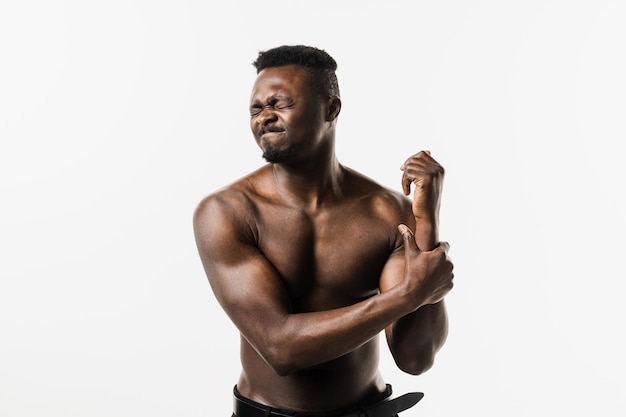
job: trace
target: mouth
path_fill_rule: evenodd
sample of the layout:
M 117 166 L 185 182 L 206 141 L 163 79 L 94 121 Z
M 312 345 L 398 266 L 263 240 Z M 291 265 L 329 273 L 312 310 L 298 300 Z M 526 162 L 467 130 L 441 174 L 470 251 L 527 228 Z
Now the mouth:
M 258 130 L 258 136 L 261 137 L 268 135 L 266 136 L 271 136 L 277 134 L 284 133 L 284 129 L 278 127 L 270 126 L 266 126 L 261 128 Z
M 270 131 L 263 133 L 260 135 L 260 139 L 261 143 L 268 144 L 272 144 L 277 143 L 282 141 L 282 136 L 284 133 L 284 131 Z

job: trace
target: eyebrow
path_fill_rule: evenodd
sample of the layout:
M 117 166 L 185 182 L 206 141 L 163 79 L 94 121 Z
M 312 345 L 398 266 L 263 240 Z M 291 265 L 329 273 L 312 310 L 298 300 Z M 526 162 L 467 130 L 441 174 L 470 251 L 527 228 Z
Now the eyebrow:
M 263 99 L 255 98 L 253 98 L 251 102 L 251 106 L 253 105 L 257 105 L 263 103 L 278 102 L 276 101 L 285 100 L 290 102 L 294 100 L 293 99 L 292 97 L 279 93 L 275 93 L 268 96 Z

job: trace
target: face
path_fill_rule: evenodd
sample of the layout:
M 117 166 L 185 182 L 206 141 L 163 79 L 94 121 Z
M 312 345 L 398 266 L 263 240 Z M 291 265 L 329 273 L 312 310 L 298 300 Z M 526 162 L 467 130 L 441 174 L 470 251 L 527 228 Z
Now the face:
M 277 163 L 290 161 L 294 161 L 307 150 L 313 149 L 323 141 L 326 122 L 324 115 L 325 100 L 314 93 L 311 87 L 307 72 L 301 67 L 297 65 L 286 65 L 286 66 L 264 69 L 258 75 L 251 94 L 250 113 L 251 117 L 250 125 L 256 141 L 262 150 L 264 158 L 269 162 Z

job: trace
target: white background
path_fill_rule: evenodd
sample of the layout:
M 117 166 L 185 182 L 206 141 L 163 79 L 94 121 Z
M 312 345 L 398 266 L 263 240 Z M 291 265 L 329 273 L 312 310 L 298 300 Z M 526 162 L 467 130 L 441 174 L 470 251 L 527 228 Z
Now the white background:
M 248 129 L 247 107 L 257 51 L 280 45 L 303 43 L 323 48 L 336 58 L 344 108 L 338 124 L 339 161 L 399 190 L 400 165 L 411 153 L 428 148 L 447 169 L 440 236 L 451 243 L 457 285 L 448 298 L 451 326 L 449 339 L 432 370 L 419 378 L 400 373 L 384 350 L 381 367 L 397 393 L 417 389 L 427 395 L 407 416 L 624 416 L 626 404 L 623 280 L 624 197 L 622 144 L 626 138 L 626 3 L 619 1 L 288 1 L 5 1 L 0 4 L 0 416 L 156 417 L 230 416 L 232 387 L 238 375 L 238 335 L 214 299 L 197 256 L 191 225 L 192 212 L 201 198 L 264 163 Z

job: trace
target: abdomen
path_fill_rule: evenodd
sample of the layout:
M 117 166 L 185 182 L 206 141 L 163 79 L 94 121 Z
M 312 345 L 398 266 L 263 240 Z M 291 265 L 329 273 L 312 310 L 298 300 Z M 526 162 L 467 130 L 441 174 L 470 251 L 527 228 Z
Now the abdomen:
M 241 360 L 243 368 L 238 385 L 239 392 L 247 398 L 273 407 L 301 411 L 317 411 L 338 409 L 354 405 L 371 397 L 373 398 L 385 390 L 385 384 L 378 370 L 378 335 L 353 352 L 328 362 L 310 368 L 297 371 L 287 376 L 280 376 L 274 372 L 248 343 L 242 337 Z

